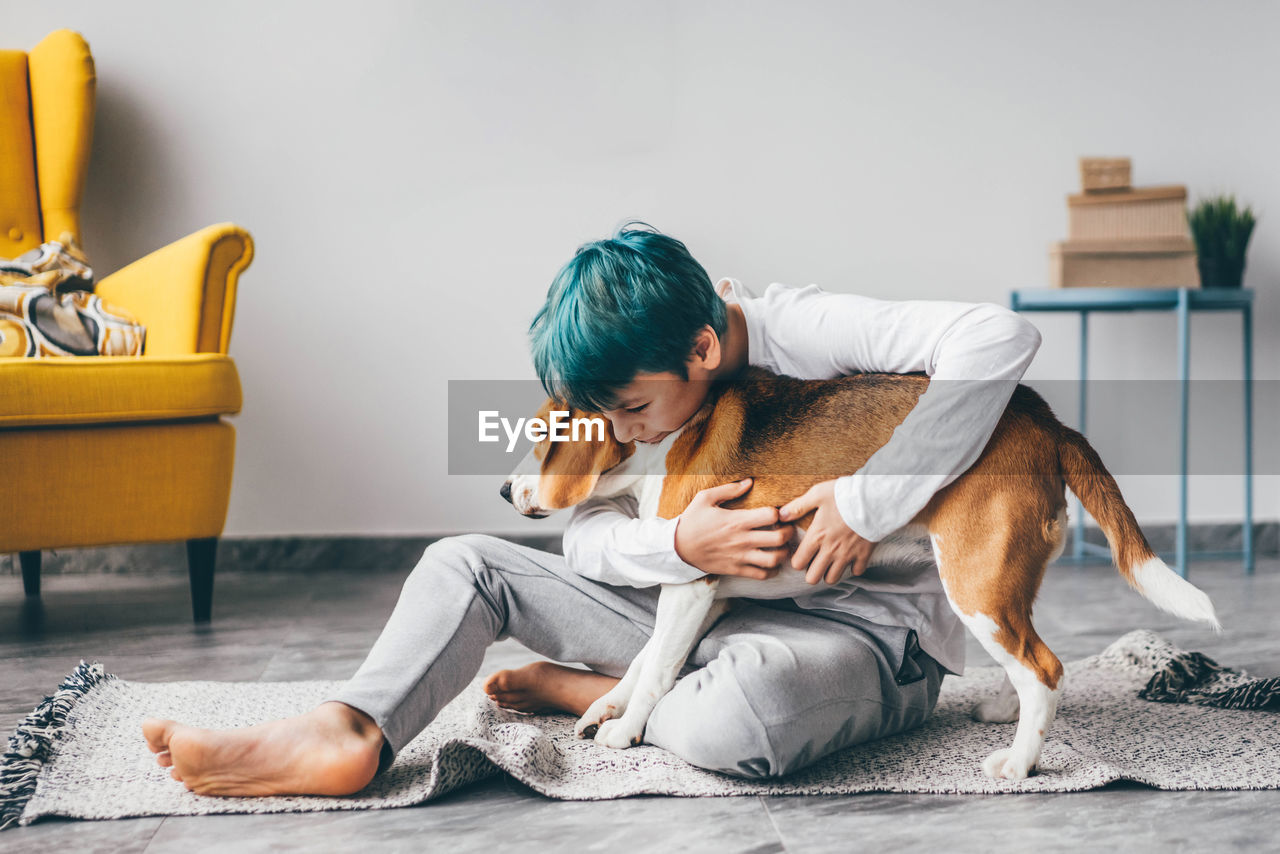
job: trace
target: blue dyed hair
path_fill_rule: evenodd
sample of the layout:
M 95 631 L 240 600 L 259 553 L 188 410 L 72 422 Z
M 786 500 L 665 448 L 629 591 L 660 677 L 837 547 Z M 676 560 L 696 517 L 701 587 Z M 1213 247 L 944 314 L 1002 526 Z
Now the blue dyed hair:
M 548 395 L 579 409 L 596 412 L 617 408 L 617 392 L 641 373 L 671 372 L 687 380 L 686 360 L 691 353 L 697 332 L 708 325 L 721 337 L 728 327 L 726 303 L 717 295 L 704 268 L 690 254 L 683 243 L 633 219 L 621 225 L 610 239 L 584 243 L 553 279 L 545 303 L 532 322 L 529 333 L 534 366 Z

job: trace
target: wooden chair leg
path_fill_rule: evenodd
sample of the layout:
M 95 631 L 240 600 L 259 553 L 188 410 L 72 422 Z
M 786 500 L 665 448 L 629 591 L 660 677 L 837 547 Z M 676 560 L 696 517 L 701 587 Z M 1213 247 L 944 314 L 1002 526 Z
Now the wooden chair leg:
M 211 603 L 218 538 L 187 539 L 187 549 L 194 621 L 198 623 L 211 621 Z
M 25 594 L 29 597 L 40 597 L 41 550 L 19 552 L 19 558 L 22 571 Z

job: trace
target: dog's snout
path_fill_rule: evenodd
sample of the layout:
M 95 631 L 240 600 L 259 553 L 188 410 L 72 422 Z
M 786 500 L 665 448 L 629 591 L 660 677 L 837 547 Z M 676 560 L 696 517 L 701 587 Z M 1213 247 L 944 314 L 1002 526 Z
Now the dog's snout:
M 511 487 L 511 481 L 505 481 L 500 489 L 500 495 L 509 502 L 512 502 Z

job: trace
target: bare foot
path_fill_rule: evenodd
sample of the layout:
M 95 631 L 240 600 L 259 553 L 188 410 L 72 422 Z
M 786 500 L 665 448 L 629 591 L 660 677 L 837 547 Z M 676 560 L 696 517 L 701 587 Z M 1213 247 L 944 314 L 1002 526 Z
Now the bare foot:
M 618 679 L 591 671 L 568 667 L 550 662 L 535 662 L 519 669 L 499 671 L 489 676 L 483 686 L 485 692 L 498 706 L 524 712 L 539 713 L 567 712 L 579 716 L 585 713 L 590 704 L 618 683 Z
M 332 700 L 298 716 L 235 729 L 215 730 L 187 726 L 172 720 L 149 718 L 142 722 L 143 733 L 160 766 L 171 767 L 171 776 L 197 794 L 223 796 L 266 796 L 291 794 L 346 795 L 362 790 L 375 776 L 383 743 L 382 732 L 369 716 L 345 704 Z

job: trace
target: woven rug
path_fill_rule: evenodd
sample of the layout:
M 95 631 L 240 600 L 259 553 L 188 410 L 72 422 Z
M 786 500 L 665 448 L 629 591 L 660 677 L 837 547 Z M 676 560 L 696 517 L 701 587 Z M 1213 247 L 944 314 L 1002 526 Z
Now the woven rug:
M 0 768 L 0 827 L 25 825 L 42 816 L 101 819 L 139 816 L 290 812 L 387 808 L 422 803 L 502 770 L 548 797 L 577 801 L 646 794 L 688 796 L 843 794 L 866 792 L 991 793 L 1079 791 L 1126 779 L 1165 789 L 1280 789 L 1280 728 L 1273 710 L 1280 709 L 1280 679 L 1261 680 L 1221 667 L 1199 653 L 1182 651 L 1150 631 L 1126 634 L 1098 655 L 1066 664 L 1066 689 L 1037 774 L 1019 782 L 989 780 L 979 768 L 983 757 L 1011 742 L 1015 724 L 979 724 L 968 717 L 973 704 L 995 692 L 1003 675 L 998 667 L 970 667 L 964 677 L 946 677 L 934 715 L 919 729 L 844 750 L 786 778 L 752 781 L 701 770 L 652 745 L 617 752 L 574 737 L 572 716 L 531 716 L 499 709 L 483 695 L 479 677 L 364 790 L 349 797 L 220 798 L 192 794 L 157 764 L 141 736 L 140 721 L 147 716 L 167 717 L 201 727 L 234 727 L 297 714 L 314 707 L 340 683 L 319 681 L 261 683 L 187 682 L 165 683 L 129 682 L 108 674 L 100 663 L 82 664 L 13 734 Z

